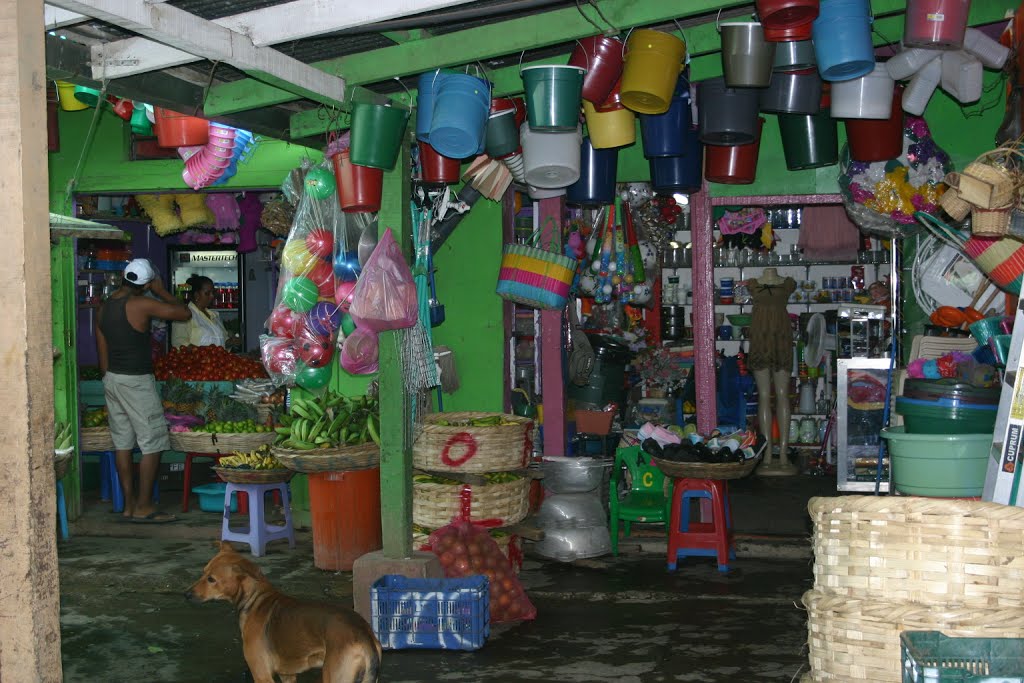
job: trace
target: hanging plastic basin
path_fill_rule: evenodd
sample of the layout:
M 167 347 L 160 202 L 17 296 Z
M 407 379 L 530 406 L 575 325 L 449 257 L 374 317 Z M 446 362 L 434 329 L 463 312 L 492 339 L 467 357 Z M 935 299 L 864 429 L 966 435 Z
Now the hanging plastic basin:
M 889 119 L 848 119 L 844 121 L 851 160 L 866 162 L 885 161 L 902 156 L 904 142 L 903 131 L 902 87 L 895 87 L 893 93 Z
M 708 145 L 743 145 L 752 143 L 758 134 L 759 89 L 749 88 L 727 88 L 723 76 L 703 81 L 698 84 L 698 110 L 699 128 L 701 141 Z
M 574 131 L 557 133 L 542 133 L 532 130 L 528 123 L 521 128 L 520 134 L 525 168 L 525 177 L 528 184 L 541 189 L 565 188 L 577 181 L 580 176 L 580 159 L 582 137 L 579 125 Z
M 519 149 L 519 132 L 515 122 L 515 111 L 511 108 L 489 116 L 485 134 L 485 151 L 492 158 L 499 159 L 514 153 Z
M 758 16 L 766 28 L 770 26 L 774 28 L 783 29 L 802 25 L 813 21 L 819 15 L 819 0 L 756 0 L 755 4 Z
M 819 17 L 813 22 L 812 33 L 816 56 L 822 78 L 829 81 L 843 81 L 862 76 L 872 70 L 875 64 L 874 51 L 871 35 L 871 22 L 869 0 L 829 0 L 821 5 Z
M 601 35 L 581 39 L 578 41 L 570 57 L 568 65 L 586 69 L 581 90 L 582 98 L 595 104 L 603 103 L 622 74 L 624 60 L 622 43 L 618 39 Z
M 419 141 L 418 146 L 422 181 L 428 183 L 453 183 L 459 180 L 461 164 L 459 160 L 446 157 L 440 154 L 427 142 Z
M 649 163 L 652 189 L 656 192 L 665 194 L 680 193 L 690 193 L 699 191 L 702 185 L 704 153 L 703 146 L 698 137 L 696 129 L 691 129 L 685 139 L 684 153 L 680 156 L 650 158 Z
M 952 50 L 957 50 L 963 47 L 971 0 L 907 0 L 903 41 L 905 47 L 925 47 Z
M 837 118 L 856 119 L 886 119 L 890 118 L 895 83 L 884 64 L 877 64 L 871 72 L 860 77 L 832 84 L 831 92 L 833 116 Z
M 721 52 L 724 78 L 728 87 L 767 87 L 771 81 L 776 44 L 765 40 L 762 24 L 755 22 L 727 22 L 720 25 L 721 37 Z
M 998 405 L 962 405 L 956 408 L 923 402 L 898 396 L 895 402 L 895 411 L 902 415 L 907 433 L 916 434 L 950 434 L 986 432 L 991 435 L 994 428 Z
M 881 430 L 880 436 L 887 440 L 894 488 L 900 493 L 908 495 L 939 497 L 977 497 L 982 494 L 988 466 L 992 437 L 992 433 L 930 434 L 906 433 L 903 427 L 889 427 Z
M 366 103 L 355 103 L 352 108 L 350 157 L 353 164 L 386 170 L 391 170 L 395 165 L 404 139 L 404 135 L 410 114 L 409 110 L 397 107 Z M 432 122 L 437 125 L 437 105 Z
M 822 89 L 822 81 L 815 70 L 809 69 L 801 72 L 776 72 L 769 87 L 763 90 L 760 95 L 760 108 L 762 112 L 799 114 L 815 114 L 819 111 Z
M 764 122 L 764 118 L 758 118 L 755 137 L 753 142 L 748 144 L 728 146 L 724 145 L 705 145 L 705 177 L 708 181 L 723 184 L 749 184 L 753 182 L 756 176 L 756 171 L 759 154 L 761 131 Z
M 430 129 L 436 91 L 442 81 L 454 71 L 438 69 L 420 75 L 417 81 L 416 136 L 418 140 L 428 140 Z
M 74 86 L 74 98 L 88 107 L 96 107 L 100 99 L 100 91 L 86 86 Z
M 773 70 L 777 72 L 782 71 L 799 71 L 816 67 L 813 42 L 808 40 L 797 41 L 780 43 L 776 48 Z
M 157 137 L 157 145 L 163 147 L 175 147 L 205 145 L 209 140 L 209 122 L 205 119 L 189 116 L 159 107 L 155 107 L 154 131 Z
M 75 95 L 77 85 L 64 81 L 56 81 L 58 100 L 62 109 L 66 111 L 79 111 L 89 108 L 90 105 L 78 99 Z
M 764 32 L 765 40 L 771 42 L 780 43 L 802 41 L 810 41 L 812 37 L 812 27 L 813 21 L 809 21 L 789 28 L 776 28 L 768 26 L 764 26 Z
M 532 130 L 550 132 L 563 132 L 575 130 L 578 124 L 581 101 L 581 91 L 585 70 L 580 67 L 565 65 L 544 65 L 524 68 L 520 71 L 524 86 L 528 121 Z
M 583 107 L 584 115 L 592 145 L 597 149 L 603 149 L 624 146 L 634 144 L 636 137 L 636 127 L 635 122 L 636 116 L 632 111 L 622 107 L 605 112 L 598 112 L 590 101 L 583 101 Z
M 822 109 L 814 114 L 779 114 L 778 121 L 787 169 L 791 171 L 830 166 L 837 164 L 839 160 L 838 131 L 837 121 L 831 116 L 828 109 Z
M 374 212 L 379 211 L 381 206 L 383 170 L 376 168 L 354 165 L 350 159 L 350 151 L 346 149 L 333 156 L 332 160 L 340 206 L 344 212 Z
M 686 48 L 684 41 L 668 33 L 647 29 L 639 29 L 631 32 L 627 40 L 621 88 L 621 100 L 624 105 L 636 112 L 644 114 L 660 114 L 668 110 L 679 75 L 682 71 Z
M 597 149 L 593 147 L 589 137 L 584 137 L 581 145 L 580 158 L 580 178 L 566 189 L 566 201 L 573 204 L 590 205 L 612 204 L 615 199 L 615 185 L 617 169 L 618 149 Z
M 445 156 L 461 159 L 481 152 L 491 102 L 489 85 L 475 76 L 464 74 L 452 74 L 447 76 L 437 88 L 436 92 L 429 136 L 429 140 L 434 149 Z
M 689 89 L 689 81 L 682 73 L 678 79 L 669 109 L 663 114 L 654 115 L 640 114 L 640 119 L 644 156 L 648 158 L 663 156 L 677 156 L 683 154 L 685 142 L 684 138 L 690 131 L 692 125 Z

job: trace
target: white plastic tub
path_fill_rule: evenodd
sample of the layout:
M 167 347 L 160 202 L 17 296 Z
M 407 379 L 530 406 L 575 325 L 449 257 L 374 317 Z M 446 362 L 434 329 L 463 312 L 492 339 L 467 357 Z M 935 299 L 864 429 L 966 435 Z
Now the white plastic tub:
M 526 122 L 521 128 L 521 142 L 525 167 L 525 179 L 528 184 L 541 189 L 549 189 L 564 188 L 576 182 L 580 176 L 582 133 L 579 125 L 575 131 L 563 132 L 534 132 Z
M 832 95 L 831 114 L 833 118 L 860 119 L 886 119 L 890 118 L 895 83 L 884 64 L 876 64 L 874 70 L 863 77 L 832 83 Z

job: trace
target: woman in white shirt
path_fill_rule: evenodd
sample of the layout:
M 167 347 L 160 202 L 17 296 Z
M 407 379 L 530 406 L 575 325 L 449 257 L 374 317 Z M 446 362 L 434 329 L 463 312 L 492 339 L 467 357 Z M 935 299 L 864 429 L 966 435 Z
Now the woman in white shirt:
M 190 287 L 188 307 L 192 313 L 192 319 L 186 324 L 182 325 L 173 345 L 194 345 L 198 346 L 217 345 L 231 348 L 238 345 L 239 340 L 237 335 L 230 335 L 225 328 L 217 312 L 209 309 L 214 300 L 214 286 L 212 280 L 205 276 L 194 274 L 187 281 Z

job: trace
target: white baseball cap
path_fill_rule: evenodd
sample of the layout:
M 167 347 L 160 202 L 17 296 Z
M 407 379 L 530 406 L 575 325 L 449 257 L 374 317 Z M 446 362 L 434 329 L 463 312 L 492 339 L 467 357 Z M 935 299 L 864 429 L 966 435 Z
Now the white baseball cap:
M 131 260 L 124 270 L 124 278 L 130 283 L 141 286 L 147 284 L 156 277 L 156 272 L 149 260 L 142 258 Z

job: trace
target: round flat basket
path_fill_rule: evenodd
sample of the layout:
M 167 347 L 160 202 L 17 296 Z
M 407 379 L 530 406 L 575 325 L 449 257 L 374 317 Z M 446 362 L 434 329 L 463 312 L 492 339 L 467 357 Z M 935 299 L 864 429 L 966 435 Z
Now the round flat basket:
M 530 478 L 523 477 L 514 481 L 481 485 L 461 484 L 447 484 L 428 482 L 413 482 L 413 522 L 424 527 L 435 528 L 447 525 L 455 518 L 462 516 L 463 501 L 462 496 L 463 489 L 469 489 L 471 498 L 470 519 L 475 521 L 498 520 L 498 526 L 508 526 L 518 523 L 528 515 Z
M 488 473 L 514 470 L 526 467 L 531 449 L 530 436 L 532 429 L 532 419 L 509 414 L 482 412 L 431 413 L 425 417 L 413 446 L 413 466 L 421 470 L 437 472 Z M 505 424 L 490 426 L 469 426 L 469 421 L 487 418 L 500 418 Z
M 172 450 L 184 452 L 213 453 L 229 454 L 234 451 L 248 452 L 257 448 L 262 445 L 271 443 L 277 435 L 273 432 L 228 433 L 185 432 L 171 432 L 169 436 Z
M 105 426 L 97 427 L 84 428 L 80 430 L 80 449 L 83 453 L 90 452 L 105 452 L 114 450 L 114 446 L 109 428 Z
M 652 460 L 655 464 L 665 475 L 675 478 L 683 478 L 729 480 L 742 478 L 750 474 L 760 461 L 760 457 L 751 458 L 738 463 L 691 463 L 677 462 L 659 459 L 652 456 Z
M 260 470 L 220 467 L 216 466 L 212 468 L 221 480 L 229 483 L 242 484 L 270 484 L 287 482 L 296 474 L 290 469 L 278 469 Z
M 273 447 L 271 453 L 288 469 L 300 473 L 337 472 L 362 469 L 378 466 L 380 459 L 380 448 L 373 442 L 341 448 L 306 450 L 298 450 Z

